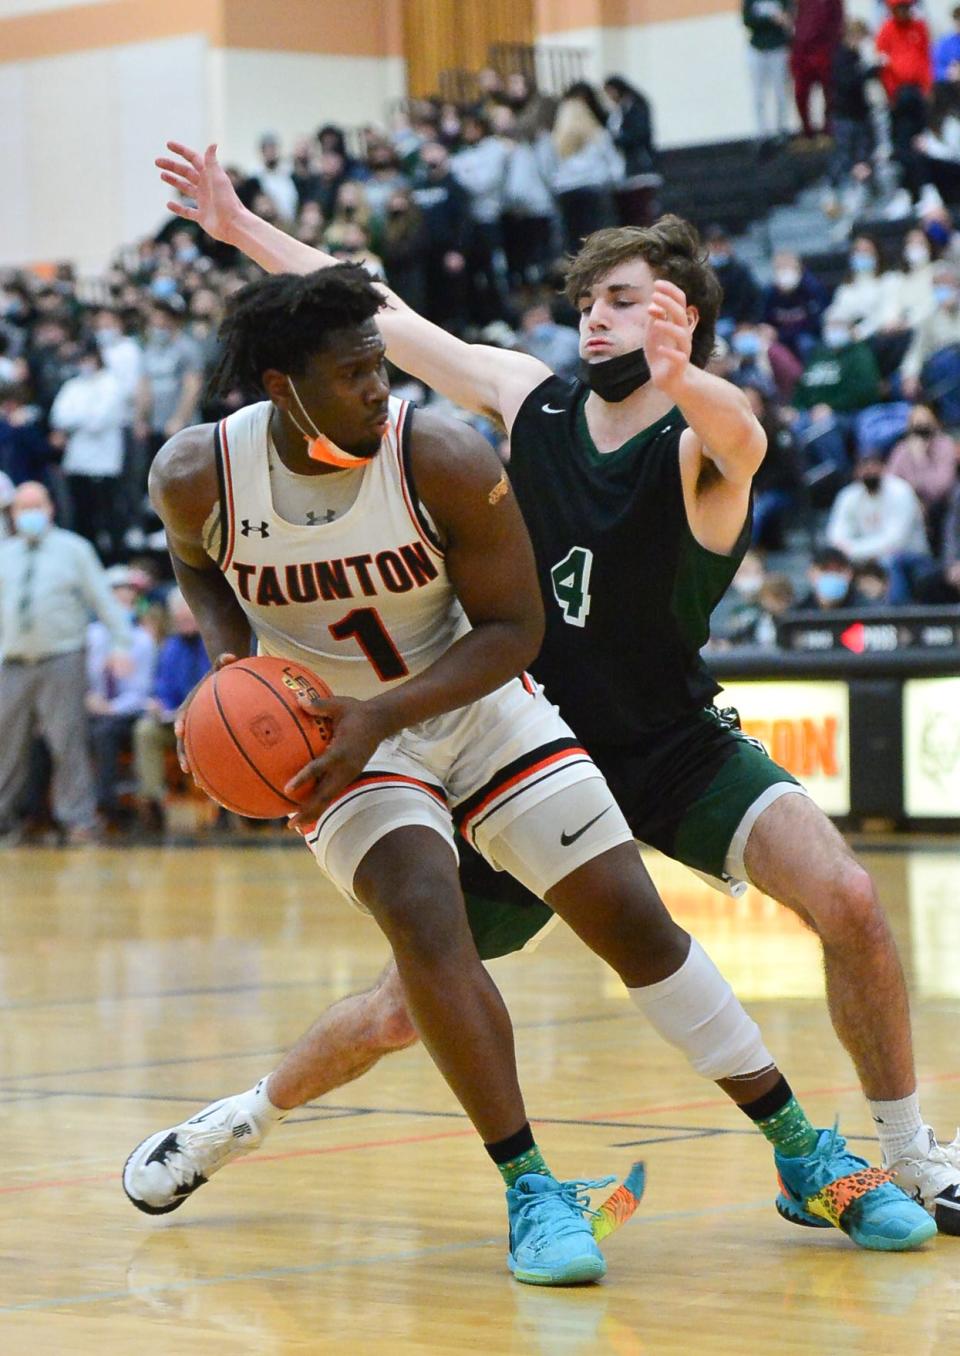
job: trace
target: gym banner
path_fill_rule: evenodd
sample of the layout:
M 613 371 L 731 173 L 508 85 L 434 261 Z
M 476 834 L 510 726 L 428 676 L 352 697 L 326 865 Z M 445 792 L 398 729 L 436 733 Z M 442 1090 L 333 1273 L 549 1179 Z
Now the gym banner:
M 960 818 L 960 676 L 910 679 L 903 684 L 904 807 L 907 817 Z
M 849 689 L 846 681 L 804 680 L 736 681 L 727 682 L 715 700 L 718 707 L 733 705 L 739 712 L 744 733 L 760 741 L 772 758 L 802 782 L 820 808 L 829 815 L 842 816 L 850 814 L 850 756 Z

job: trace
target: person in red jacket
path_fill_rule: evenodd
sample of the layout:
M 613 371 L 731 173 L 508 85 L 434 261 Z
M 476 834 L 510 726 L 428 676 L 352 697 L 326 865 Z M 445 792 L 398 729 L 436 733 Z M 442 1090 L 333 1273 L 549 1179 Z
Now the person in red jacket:
M 892 15 L 881 26 L 876 37 L 876 48 L 884 63 L 880 77 L 892 106 L 896 103 L 898 93 L 906 86 L 917 86 L 925 96 L 929 95 L 933 82 L 933 67 L 930 35 L 926 23 L 913 15 L 913 4 L 908 0 L 886 0 Z
M 891 14 L 878 31 L 876 41 L 878 56 L 883 64 L 880 76 L 890 102 L 890 128 L 894 159 L 900 166 L 901 182 L 915 202 L 921 190 L 924 177 L 923 165 L 915 146 L 916 137 L 925 128 L 928 115 L 927 100 L 934 79 L 930 35 L 926 23 L 914 15 L 911 0 L 887 0 Z
M 804 137 L 811 138 L 829 131 L 832 100 L 832 66 L 834 54 L 841 39 L 844 21 L 843 0 L 797 0 L 790 63 L 794 83 L 795 99 Z M 815 84 L 821 87 L 825 102 L 824 126 L 819 133 L 813 128 L 810 117 L 810 99 Z

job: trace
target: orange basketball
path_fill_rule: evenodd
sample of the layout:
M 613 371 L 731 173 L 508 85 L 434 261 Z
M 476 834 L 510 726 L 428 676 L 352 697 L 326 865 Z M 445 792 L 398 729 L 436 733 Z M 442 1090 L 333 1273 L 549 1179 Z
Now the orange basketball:
M 300 802 L 284 792 L 285 784 L 326 748 L 330 737 L 330 720 L 304 712 L 297 700 L 300 695 L 315 699 L 332 695 L 325 683 L 303 665 L 280 658 L 261 656 L 238 661 L 208 675 L 190 702 L 185 718 L 184 745 L 193 778 L 211 798 L 232 811 L 251 818 L 274 819 L 298 810 Z M 311 792 L 309 783 L 298 792 L 304 798 Z

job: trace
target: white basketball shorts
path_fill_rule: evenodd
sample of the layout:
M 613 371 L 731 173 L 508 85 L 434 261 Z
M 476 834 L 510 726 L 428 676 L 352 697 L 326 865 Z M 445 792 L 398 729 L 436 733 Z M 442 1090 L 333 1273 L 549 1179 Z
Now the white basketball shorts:
M 417 824 L 441 834 L 456 856 L 454 826 L 497 869 L 507 869 L 541 899 L 552 886 L 591 859 L 621 843 L 633 841 L 632 833 L 598 769 L 540 688 L 527 674 L 471 705 L 410 728 L 382 743 L 362 773 L 303 834 L 321 869 L 351 902 L 358 905 L 352 883 L 360 862 L 377 841 L 399 828 Z

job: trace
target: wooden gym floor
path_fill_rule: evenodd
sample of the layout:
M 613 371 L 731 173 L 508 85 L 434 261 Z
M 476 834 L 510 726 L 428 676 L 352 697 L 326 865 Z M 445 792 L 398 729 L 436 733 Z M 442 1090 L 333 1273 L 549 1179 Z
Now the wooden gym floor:
M 771 1208 L 775 1187 L 769 1152 L 740 1115 L 645 1028 L 604 967 L 558 928 L 536 953 L 494 965 L 515 1020 L 522 1078 L 538 1137 L 559 1176 L 622 1175 L 635 1157 L 647 1161 L 649 1185 L 641 1210 L 606 1246 L 611 1269 L 603 1285 L 575 1291 L 540 1290 L 514 1284 L 504 1267 L 504 1211 L 498 1179 L 451 1096 L 420 1048 L 393 1056 L 366 1077 L 296 1115 L 255 1155 L 229 1168 L 176 1213 L 157 1221 L 134 1211 L 120 1189 L 119 1171 L 130 1148 L 147 1133 L 179 1121 L 213 1097 L 250 1086 L 329 1000 L 373 981 L 386 952 L 375 926 L 331 897 L 305 850 L 259 845 L 245 849 L 10 850 L 0 858 L 0 1006 L 5 1010 L 0 1063 L 0 1351 L 11 1356 L 197 1356 L 201 1353 L 488 1353 L 492 1356 L 653 1356 L 658 1353 L 947 1353 L 960 1351 L 960 1239 L 940 1238 L 920 1255 L 863 1254 L 838 1233 L 791 1228 Z M 682 869 L 655 857 L 650 865 L 678 917 L 697 934 L 737 987 L 815 1120 L 827 1125 L 838 1111 L 855 1148 L 875 1157 L 869 1118 L 826 1018 L 817 948 L 791 917 L 754 892 L 738 903 L 715 894 Z M 960 854 L 950 841 L 905 848 L 886 843 L 866 852 L 896 924 L 912 991 L 924 1107 L 942 1137 L 951 1138 L 960 1113 Z

